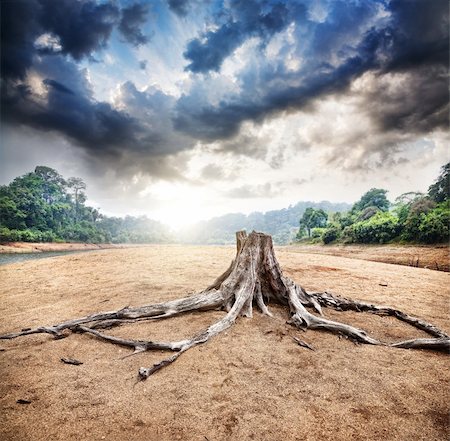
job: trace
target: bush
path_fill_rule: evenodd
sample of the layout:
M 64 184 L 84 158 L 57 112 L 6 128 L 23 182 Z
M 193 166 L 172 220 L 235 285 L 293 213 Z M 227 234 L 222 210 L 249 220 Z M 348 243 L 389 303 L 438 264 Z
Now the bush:
M 18 231 L 18 235 L 19 239 L 18 240 L 25 242 L 39 242 L 40 240 L 40 233 L 27 229 L 26 230 Z
M 10 242 L 14 240 L 10 237 L 12 237 L 12 233 L 10 229 L 6 227 L 1 227 L 0 230 L 0 242 Z
M 341 237 L 341 241 L 345 244 L 352 243 L 354 242 L 354 232 L 353 225 L 348 225 L 350 226 L 346 226 L 342 231 Z
M 426 214 L 421 213 L 420 219 L 420 223 L 418 227 L 418 237 L 419 241 L 427 243 L 437 243 L 449 241 L 450 237 L 449 229 L 450 209 L 444 206 L 438 206 L 438 207 L 430 211 Z
M 396 237 L 400 231 L 399 220 L 390 213 L 383 212 L 379 212 L 368 220 L 355 223 L 348 231 L 352 238 L 353 242 L 368 243 L 385 243 L 390 241 Z
M 313 228 L 311 232 L 311 238 L 314 239 L 321 238 L 323 233 L 326 229 L 327 228 Z
M 339 238 L 340 234 L 340 230 L 335 226 L 331 226 L 324 231 L 322 235 L 322 240 L 324 244 L 328 244 L 334 241 Z

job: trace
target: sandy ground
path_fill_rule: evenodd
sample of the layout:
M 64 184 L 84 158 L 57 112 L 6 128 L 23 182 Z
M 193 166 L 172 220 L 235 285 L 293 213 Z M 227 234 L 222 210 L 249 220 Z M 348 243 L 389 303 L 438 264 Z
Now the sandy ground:
M 287 310 L 270 304 L 275 316 L 272 320 L 256 312 L 253 319 L 241 319 L 227 332 L 183 354 L 177 362 L 143 382 L 136 383 L 137 368 L 150 365 L 167 355 L 159 352 L 142 354 L 122 359 L 131 352 L 80 334 L 59 341 L 43 335 L 0 342 L 0 439 L 5 441 L 64 440 L 170 441 L 177 440 L 217 441 L 222 440 L 447 440 L 449 435 L 449 356 L 439 353 L 357 345 L 333 335 L 311 331 L 300 333 L 286 324 Z M 50 324 L 92 312 L 173 299 L 204 288 L 227 267 L 234 255 L 233 247 L 150 246 L 144 248 L 108 250 L 50 258 L 2 266 L 0 270 L 1 333 L 39 324 Z M 422 317 L 449 331 L 449 273 L 333 256 L 298 253 L 281 247 L 276 253 L 285 272 L 309 290 L 326 290 L 358 299 L 391 305 Z M 179 339 L 201 330 L 222 316 L 222 312 L 204 312 L 158 322 L 129 325 L 107 332 L 129 338 Z M 388 318 L 356 313 L 342 313 L 326 311 L 326 315 L 363 327 L 385 341 L 421 336 L 421 332 Z M 296 345 L 290 336 L 298 336 L 316 348 L 314 352 Z M 71 357 L 83 361 L 83 366 L 63 365 L 60 357 Z M 31 404 L 17 404 L 18 398 L 31 400 Z
M 294 245 L 287 247 L 290 251 L 309 254 L 313 253 L 346 257 L 373 261 L 397 264 L 450 272 L 450 260 L 449 245 L 443 244 L 441 245 L 325 245 Z
M 133 247 L 136 245 L 126 244 L 102 244 L 80 243 L 48 243 L 38 242 L 34 243 L 28 242 L 7 242 L 3 243 L 0 243 L 0 254 L 11 253 L 37 253 L 51 251 L 78 251 L 102 249 L 121 248 L 128 248 Z

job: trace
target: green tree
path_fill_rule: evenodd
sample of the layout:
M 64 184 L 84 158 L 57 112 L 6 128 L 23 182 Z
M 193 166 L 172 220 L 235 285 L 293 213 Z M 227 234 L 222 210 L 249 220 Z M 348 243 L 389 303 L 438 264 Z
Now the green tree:
M 449 199 L 450 185 L 450 162 L 446 164 L 441 168 L 441 172 L 436 181 L 436 182 L 431 185 L 428 190 L 428 194 L 430 198 L 439 203 L 445 201 Z
M 11 197 L 6 194 L 1 194 L 3 193 L 0 189 L 0 224 L 8 229 L 21 229 L 26 228 L 25 220 L 27 216 L 25 212 L 24 212 L 18 208 L 16 203 Z
M 72 190 L 74 199 L 75 207 L 75 221 L 79 221 L 80 204 L 85 203 L 86 197 L 84 191 L 86 189 L 86 185 L 82 179 L 75 177 L 70 177 L 67 182 L 68 187 Z
M 395 199 L 394 207 L 394 211 L 397 216 L 399 220 L 400 225 L 404 228 L 404 226 L 409 215 L 412 204 L 421 199 L 424 198 L 424 194 L 420 192 L 408 192 L 402 194 Z
M 389 211 L 390 203 L 386 197 L 387 190 L 382 189 L 372 188 L 361 197 L 361 199 L 354 204 L 351 211 L 354 214 L 360 212 L 369 207 L 373 207 L 377 208 L 382 211 Z
M 426 214 L 421 214 L 420 223 L 418 229 L 418 238 L 421 242 L 430 243 L 448 242 L 450 239 L 450 234 L 449 232 L 450 228 L 449 224 L 450 216 L 450 207 L 448 203 L 438 204 L 438 206 L 431 210 Z
M 347 234 L 350 235 L 354 242 L 365 243 L 386 243 L 397 237 L 400 231 L 398 220 L 392 213 L 381 211 L 369 219 L 364 221 L 358 222 L 353 225 L 347 230 Z
M 42 180 L 41 189 L 42 187 L 42 196 L 46 203 L 51 204 L 55 202 L 59 202 L 63 200 L 65 193 L 66 182 L 62 176 L 55 170 L 49 167 L 45 166 L 37 166 L 35 169 L 34 174 Z
M 315 209 L 309 206 L 305 211 L 300 221 L 300 227 L 299 232 L 297 237 L 302 237 L 305 228 L 309 237 L 311 237 L 311 229 L 319 227 L 325 227 L 328 217 L 327 213 L 322 209 Z
M 436 207 L 436 203 L 428 197 L 423 197 L 415 200 L 409 205 L 409 209 L 405 220 L 402 225 L 403 229 L 402 236 L 403 239 L 409 241 L 420 241 L 419 236 L 419 229 L 423 219 L 423 216 L 430 212 Z M 400 213 L 401 217 L 399 216 L 400 223 L 403 219 L 405 213 Z

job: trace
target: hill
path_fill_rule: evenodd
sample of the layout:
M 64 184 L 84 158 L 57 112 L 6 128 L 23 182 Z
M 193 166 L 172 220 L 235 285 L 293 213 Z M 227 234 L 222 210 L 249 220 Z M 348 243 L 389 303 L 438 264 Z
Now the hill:
M 283 209 L 269 211 L 264 213 L 260 212 L 254 212 L 248 215 L 240 213 L 231 213 L 205 221 L 199 222 L 192 226 L 181 231 L 178 235 L 177 239 L 183 243 L 204 244 L 235 244 L 235 232 L 244 229 L 248 231 L 257 230 L 272 235 L 273 239 L 276 244 L 288 244 L 293 240 L 299 229 L 299 221 L 307 207 L 311 207 L 324 210 L 327 212 L 341 212 L 350 210 L 351 205 L 346 203 L 334 203 L 327 201 L 318 202 L 302 201 Z

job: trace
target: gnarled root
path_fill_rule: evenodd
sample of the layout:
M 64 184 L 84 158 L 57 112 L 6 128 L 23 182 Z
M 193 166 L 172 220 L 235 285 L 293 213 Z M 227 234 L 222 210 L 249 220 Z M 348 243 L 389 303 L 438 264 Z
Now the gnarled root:
M 387 346 L 388 345 L 368 335 L 365 331 L 344 323 L 330 320 L 323 316 L 322 308 L 332 308 L 338 310 L 350 310 L 381 315 L 390 315 L 428 333 L 435 338 L 409 340 L 389 345 L 398 348 L 427 349 L 450 351 L 450 338 L 446 333 L 433 325 L 395 309 L 352 300 L 327 293 L 308 293 L 301 287 L 283 275 L 274 253 L 271 237 L 265 234 L 253 232 L 247 237 L 246 232 L 237 232 L 237 256 L 227 270 L 220 276 L 204 291 L 189 297 L 162 303 L 135 308 L 127 307 L 117 311 L 104 312 L 66 321 L 56 325 L 23 330 L 18 332 L 0 336 L 0 339 L 9 339 L 37 333 L 48 333 L 57 338 L 67 336 L 66 330 L 88 334 L 94 337 L 110 343 L 132 348 L 134 354 L 151 350 L 166 350 L 175 352 L 170 357 L 166 358 L 150 367 L 140 367 L 139 378 L 144 379 L 177 360 L 181 354 L 195 346 L 206 342 L 231 326 L 239 316 L 252 317 L 254 304 L 264 315 L 272 316 L 267 305 L 268 301 L 286 305 L 290 309 L 291 317 L 289 323 L 301 329 L 321 330 L 346 336 L 355 341 L 366 344 Z M 165 319 L 187 311 L 221 309 L 228 311 L 221 319 L 193 337 L 184 340 L 172 342 L 155 342 L 151 340 L 129 340 L 105 334 L 97 330 L 139 321 Z M 309 312 L 306 308 L 313 308 L 319 315 Z M 302 345 L 312 349 L 308 344 Z

